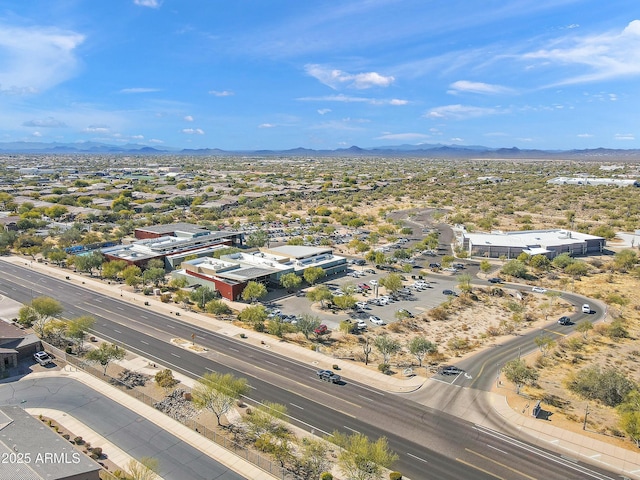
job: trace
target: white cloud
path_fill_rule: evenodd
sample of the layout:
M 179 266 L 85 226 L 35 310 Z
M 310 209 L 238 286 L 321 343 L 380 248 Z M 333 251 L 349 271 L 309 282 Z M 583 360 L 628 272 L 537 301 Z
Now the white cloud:
M 141 140 L 145 138 L 144 137 L 143 135 L 135 135 L 131 136 L 131 139 L 137 140 Z
M 90 125 L 83 130 L 83 131 L 87 133 L 106 133 L 110 132 L 110 127 L 106 125 Z
M 487 94 L 491 95 L 496 94 L 505 94 L 512 93 L 512 90 L 503 86 L 479 82 L 473 82 L 464 80 L 460 80 L 451 84 L 448 93 L 452 94 L 456 94 L 463 92 L 482 94 Z
M 42 134 L 40 132 L 36 131 L 32 133 L 32 136 L 37 137 L 42 137 Z
M 140 6 L 152 8 L 159 8 L 161 4 L 162 3 L 158 0 L 134 0 L 134 4 Z
M 333 110 L 326 108 L 324 109 L 318 109 L 317 112 L 318 114 L 323 115 L 324 115 L 331 112 Z
M 257 127 L 262 129 L 265 128 L 275 128 L 276 126 L 275 124 L 265 123 L 261 124 Z
M 301 97 L 296 100 L 301 101 L 315 101 L 330 102 L 353 103 L 367 103 L 373 105 L 391 105 L 395 106 L 408 104 L 409 102 L 405 100 L 395 99 L 378 99 L 363 97 L 348 96 L 341 94 L 333 95 L 318 97 Z
M 22 95 L 40 93 L 61 83 L 74 76 L 78 69 L 78 59 L 73 51 L 85 40 L 84 36 L 78 33 L 49 27 L 34 27 L 26 28 L 0 25 L 0 56 L 2 60 L 2 67 L 0 71 L 0 93 L 12 95 Z
M 194 121 L 194 117 L 190 115 L 188 115 L 184 117 L 184 120 L 188 122 L 192 122 Z
M 375 87 L 389 87 L 396 79 L 392 76 L 385 76 L 375 72 L 370 72 L 354 74 L 350 74 L 337 69 L 330 69 L 320 65 L 314 64 L 307 64 L 305 68 L 306 73 L 320 81 L 322 83 L 334 89 L 344 86 L 349 88 L 364 89 Z
M 233 92 L 225 90 L 222 91 L 210 90 L 208 93 L 215 96 L 220 97 L 233 96 L 234 94 Z
M 165 143 L 163 142 L 165 141 L 158 139 L 152 139 L 148 140 L 148 143 L 159 144 Z
M 457 104 L 455 105 L 448 105 L 434 108 L 427 112 L 424 116 L 428 118 L 439 119 L 452 119 L 457 120 L 473 118 L 497 114 L 508 113 L 507 110 L 502 109 L 468 106 Z
M 56 119 L 52 117 L 48 117 L 43 119 L 37 119 L 26 121 L 21 125 L 31 127 L 62 128 L 67 127 L 65 123 Z
M 640 75 L 640 20 L 632 20 L 622 31 L 597 35 L 578 37 L 569 37 L 555 41 L 552 48 L 538 50 L 523 55 L 522 59 L 529 61 L 533 60 L 538 61 L 544 66 L 551 64 L 557 64 L 571 66 L 578 65 L 586 67 L 591 71 L 581 75 L 569 77 L 554 84 L 559 85 L 575 84 L 623 77 Z
M 118 92 L 121 93 L 129 94 L 133 93 L 146 93 L 157 92 L 161 90 L 157 88 L 151 88 L 139 87 L 137 88 L 128 88 L 122 89 Z
M 191 135 L 195 134 L 199 135 L 203 135 L 205 133 L 202 129 L 198 128 L 195 129 L 191 128 L 184 128 L 186 129 L 182 129 L 182 133 L 188 134 Z
M 625 133 L 627 134 L 615 134 L 614 137 L 615 140 L 627 141 L 631 141 L 635 140 L 635 136 L 634 135 L 630 133 Z
M 582 134 L 578 134 L 577 137 L 580 138 L 590 138 L 594 136 L 592 134 L 584 133 Z
M 427 140 L 431 138 L 431 136 L 426 134 L 418 133 L 400 133 L 394 134 L 388 133 L 375 138 L 382 140 L 407 141 L 418 141 L 418 142 Z

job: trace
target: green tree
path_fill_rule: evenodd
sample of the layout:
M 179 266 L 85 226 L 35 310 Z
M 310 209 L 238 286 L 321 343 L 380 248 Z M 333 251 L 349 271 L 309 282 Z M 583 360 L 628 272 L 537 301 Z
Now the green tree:
M 390 356 L 396 353 L 401 350 L 401 346 L 400 342 L 386 335 L 380 335 L 374 338 L 374 345 L 378 351 L 383 355 L 383 364 L 389 364 Z
M 502 368 L 502 372 L 507 380 L 515 384 L 519 395 L 522 385 L 532 384 L 536 382 L 539 376 L 538 372 L 533 368 L 527 365 L 525 361 L 521 359 L 516 359 L 506 362 Z
M 78 352 L 81 352 L 83 348 L 85 338 L 90 329 L 94 326 L 96 320 L 92 316 L 86 315 L 68 321 L 67 326 L 67 335 L 76 343 Z
M 408 344 L 408 349 L 411 354 L 415 357 L 418 362 L 419 366 L 422 367 L 425 356 L 429 354 L 435 353 L 437 350 L 437 345 L 429 341 L 423 337 L 417 336 L 411 339 Z
M 246 239 L 246 246 L 253 248 L 259 248 L 263 247 L 269 243 L 269 236 L 267 232 L 263 230 L 256 230 L 248 235 Z
M 238 314 L 238 319 L 243 322 L 251 325 L 257 331 L 264 331 L 264 323 L 267 318 L 267 313 L 263 305 L 258 304 L 247 307 Z
M 342 310 L 346 310 L 354 308 L 357 301 L 355 297 L 351 295 L 344 295 L 340 296 L 334 296 L 332 300 L 336 307 Z
M 68 257 L 68 255 L 64 250 L 59 248 L 54 248 L 56 249 L 53 249 L 47 253 L 47 258 L 51 261 L 55 263 L 56 265 L 60 266 L 63 261 Z
M 588 320 L 584 320 L 582 321 L 576 325 L 575 330 L 580 333 L 581 333 L 584 339 L 586 340 L 588 336 L 588 333 L 594 328 L 592 323 Z
M 326 441 L 320 439 L 306 438 L 300 446 L 301 454 L 297 461 L 299 466 L 298 470 L 306 472 L 306 478 L 311 479 L 315 479 L 320 478 L 321 473 L 329 469 L 330 467 L 330 463 L 327 458 L 329 447 Z
M 130 265 L 124 269 L 119 275 L 125 280 L 126 285 L 136 287 L 142 283 L 142 272 L 140 268 L 136 265 Z
M 572 264 L 575 260 L 567 253 L 562 253 L 554 258 L 552 261 L 552 265 L 557 268 L 564 270 L 568 265 Z
M 545 255 L 533 255 L 529 261 L 529 266 L 539 271 L 545 271 L 549 269 L 551 262 Z
M 206 409 L 212 412 L 217 418 L 218 426 L 221 426 L 221 417 L 230 411 L 236 401 L 242 396 L 248 394 L 250 388 L 245 378 L 238 378 L 230 374 L 223 374 L 215 372 L 206 373 L 206 374 L 198 380 L 192 392 L 193 403 L 198 407 Z
M 458 285 L 460 289 L 464 292 L 471 292 L 472 288 L 472 286 L 471 282 L 472 278 L 470 274 L 465 273 L 463 274 L 462 274 L 457 277 L 458 281 Z
M 342 448 L 338 454 L 338 466 L 348 479 L 353 480 L 372 480 L 380 477 L 384 469 L 390 468 L 398 459 L 398 455 L 389 449 L 387 440 L 384 436 L 373 442 L 364 435 L 360 433 L 356 433 L 349 435 L 334 431 L 329 440 Z
M 570 373 L 566 383 L 567 388 L 584 399 L 593 400 L 599 400 L 608 406 L 613 407 L 620 405 L 628 394 L 637 387 L 634 383 L 625 376 L 619 369 L 610 367 L 602 370 L 599 365 L 594 365 L 585 368 L 577 372 Z
M 319 280 L 326 276 L 326 272 L 320 267 L 307 267 L 303 272 L 303 277 L 306 282 L 313 286 Z
M 207 303 L 215 299 L 216 299 L 217 295 L 216 291 L 206 286 L 201 286 L 193 290 L 192 290 L 189 296 L 190 300 L 198 305 L 200 309 L 204 310 Z
M 484 274 L 488 274 L 492 267 L 491 263 L 487 260 L 482 260 L 480 263 L 480 269 Z
M 389 292 L 396 292 L 402 288 L 402 277 L 398 274 L 392 273 L 380 279 L 380 285 L 384 286 Z
M 280 285 L 284 288 L 289 292 L 290 292 L 299 287 L 302 283 L 302 279 L 296 274 L 292 272 L 293 273 L 288 273 L 281 276 L 280 281 Z
M 125 350 L 114 343 L 102 343 L 98 348 L 89 350 L 85 355 L 85 359 L 90 362 L 99 363 L 103 368 L 103 375 L 105 375 L 109 364 L 113 361 L 118 360 L 122 360 L 125 356 Z
M 518 278 L 525 278 L 527 275 L 527 267 L 522 261 L 518 260 L 511 260 L 502 267 L 501 271 L 503 274 L 512 276 Z
M 310 335 L 320 326 L 321 322 L 317 316 L 313 316 L 309 314 L 302 314 L 298 319 L 296 326 L 297 331 L 302 333 L 308 341 Z
M 534 340 L 534 342 L 541 352 L 543 357 L 546 357 L 549 351 L 554 347 L 556 343 L 550 336 L 546 335 L 538 335 Z
M 321 285 L 307 292 L 306 296 L 310 301 L 315 302 L 320 302 L 323 309 L 325 306 L 325 302 L 332 299 L 333 295 L 327 286 Z
M 564 273 L 573 277 L 577 279 L 588 274 L 589 272 L 589 267 L 587 263 L 582 261 L 575 261 L 564 268 Z
M 267 295 L 267 291 L 266 287 L 262 283 L 253 281 L 249 281 L 246 286 L 243 290 L 241 295 L 243 300 L 253 303 Z
M 32 310 L 31 312 L 25 311 L 24 315 L 19 313 L 19 322 L 22 323 L 22 318 L 31 320 L 31 325 L 38 336 L 43 335 L 45 323 L 52 318 L 58 317 L 62 314 L 63 310 L 62 304 L 58 301 L 50 297 L 41 296 L 33 299 L 27 308 Z
M 205 306 L 205 310 L 209 313 L 217 315 L 227 315 L 232 312 L 231 308 L 222 300 L 214 299 L 207 302 Z
M 143 283 L 152 283 L 157 287 L 164 280 L 166 272 L 165 272 L 164 268 L 152 268 L 148 268 L 142 273 Z
M 110 279 L 114 279 L 118 278 L 119 274 L 128 266 L 127 262 L 123 260 L 115 260 L 109 261 L 104 263 L 102 267 L 102 274 L 103 278 Z

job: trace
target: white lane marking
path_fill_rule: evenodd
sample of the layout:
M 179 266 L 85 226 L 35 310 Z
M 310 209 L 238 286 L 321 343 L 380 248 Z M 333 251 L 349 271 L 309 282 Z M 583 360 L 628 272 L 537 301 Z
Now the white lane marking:
M 357 434 L 362 433 L 345 425 L 344 428 L 345 428 L 355 433 L 359 433 Z
M 171 353 L 171 355 L 176 356 L 174 357 L 180 358 L 180 356 L 174 353 Z
M 407 455 L 413 458 L 423 462 L 426 463 L 428 463 L 428 461 L 424 459 L 412 454 L 407 452 Z
M 140 342 L 146 345 L 149 345 L 149 343 L 143 340 L 140 340 Z
M 289 404 L 299 409 L 304 410 L 304 408 L 296 404 L 292 403 Z
M 492 445 L 488 444 L 487 443 L 487 447 L 491 448 L 500 452 L 506 455 L 508 455 L 508 453 L 507 452 L 500 449 Z
M 372 402 L 373 400 L 360 394 L 358 394 L 358 396 L 368 401 Z
M 231 347 L 228 347 L 228 349 L 236 352 L 239 352 L 239 350 L 235 348 Z
M 122 332 L 116 329 L 114 329 L 114 332 L 119 333 L 117 334 L 122 334 Z
M 165 325 L 169 328 L 171 328 L 175 329 L 175 327 L 171 325 Z

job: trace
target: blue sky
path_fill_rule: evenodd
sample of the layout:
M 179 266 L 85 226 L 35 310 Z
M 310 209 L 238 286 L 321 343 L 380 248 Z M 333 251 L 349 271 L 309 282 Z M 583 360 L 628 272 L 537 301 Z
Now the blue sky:
M 640 148 L 640 2 L 632 0 L 211 0 L 11 0 L 0 3 L 0 141 L 137 143 L 161 148 L 284 149 L 299 147 L 326 149 L 429 143 L 548 149 L 597 148 Z

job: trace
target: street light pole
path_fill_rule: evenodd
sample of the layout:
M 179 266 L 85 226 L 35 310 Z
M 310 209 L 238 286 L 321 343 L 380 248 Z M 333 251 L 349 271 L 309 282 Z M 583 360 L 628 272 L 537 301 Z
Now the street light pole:
M 583 430 L 586 430 L 587 419 L 589 411 L 589 407 L 588 403 L 587 403 L 585 411 L 583 426 Z

